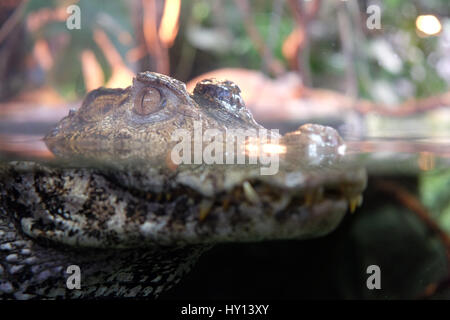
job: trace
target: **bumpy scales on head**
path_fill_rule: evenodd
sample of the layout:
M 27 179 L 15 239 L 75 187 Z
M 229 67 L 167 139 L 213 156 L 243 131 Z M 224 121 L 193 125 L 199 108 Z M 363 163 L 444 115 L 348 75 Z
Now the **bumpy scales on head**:
M 361 195 L 366 183 L 366 172 L 345 160 L 345 145 L 335 130 L 317 125 L 306 125 L 284 136 L 277 136 L 278 170 L 272 175 L 261 175 L 261 163 L 227 164 L 216 163 L 174 164 L 170 155 L 177 142 L 172 136 L 181 128 L 194 137 L 198 127 L 203 134 L 208 130 L 225 134 L 233 130 L 248 132 L 264 130 L 245 107 L 238 86 L 228 81 L 205 80 L 198 83 L 192 95 L 187 92 L 183 83 L 161 74 L 146 72 L 137 74 L 132 86 L 125 89 L 98 89 L 88 94 L 79 109 L 61 120 L 44 139 L 56 158 L 51 161 L 17 161 L 0 164 L 0 298 L 111 297 L 157 296 L 161 291 L 169 288 L 185 274 L 201 253 L 216 243 L 309 238 L 326 234 L 336 227 L 349 207 L 353 210 L 361 201 Z M 82 273 L 81 290 L 71 290 L 66 287 L 67 269 L 71 265 L 79 265 Z

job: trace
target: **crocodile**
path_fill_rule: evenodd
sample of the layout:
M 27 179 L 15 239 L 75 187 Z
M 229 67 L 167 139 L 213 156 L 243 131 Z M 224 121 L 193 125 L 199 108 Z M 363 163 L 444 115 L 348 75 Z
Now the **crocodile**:
M 273 132 L 254 136 L 255 132 L 270 132 L 255 121 L 243 101 L 238 87 L 233 82 L 208 79 L 198 82 L 192 93 L 187 92 L 184 83 L 164 75 L 148 71 L 136 74 L 131 86 L 124 89 L 99 88 L 87 94 L 78 110 L 71 110 L 43 139 L 54 157 L 50 159 L 18 159 L 0 162 L 0 299 L 141 298 L 155 298 L 175 285 L 193 266 L 201 254 L 218 243 L 235 242 L 252 242 L 285 239 L 304 239 L 322 236 L 334 230 L 348 211 L 353 211 L 361 202 L 367 179 L 365 169 L 346 159 L 345 142 L 333 128 L 314 124 L 306 124 L 284 135 Z M 257 161 L 255 153 L 277 163 L 270 172 L 268 162 Z M 215 142 L 225 142 L 232 144 L 230 150 Z M 221 154 L 230 162 L 221 161 Z

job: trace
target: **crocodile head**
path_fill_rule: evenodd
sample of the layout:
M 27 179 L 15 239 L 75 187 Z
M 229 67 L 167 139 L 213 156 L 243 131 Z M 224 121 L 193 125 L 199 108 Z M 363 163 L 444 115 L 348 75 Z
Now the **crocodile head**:
M 361 201 L 361 195 L 366 183 L 366 171 L 345 157 L 345 144 L 334 129 L 317 125 L 305 125 L 283 136 L 274 131 L 270 133 L 257 123 L 244 105 L 237 86 L 228 81 L 204 80 L 197 84 L 193 94 L 189 94 L 181 82 L 160 74 L 145 72 L 137 75 L 131 87 L 124 89 L 98 89 L 88 94 L 78 111 L 71 111 L 44 139 L 56 157 L 54 161 L 16 161 L 0 163 L 0 297 L 23 299 L 38 297 L 116 297 L 157 296 L 178 281 L 201 253 L 215 243 L 308 238 L 324 235 L 335 228 L 348 210 L 352 211 Z M 74 264 L 80 268 L 83 278 L 80 291 L 66 288 L 66 269 Z
M 105 157 L 109 159 L 124 159 L 137 158 L 154 160 L 160 156 L 164 156 L 173 146 L 172 135 L 181 129 L 193 132 L 195 125 L 200 125 L 204 129 L 214 129 L 224 132 L 231 129 L 258 129 L 263 128 L 256 123 L 251 114 L 245 107 L 241 98 L 239 88 L 230 81 L 218 82 L 207 80 L 198 83 L 193 95 L 188 95 L 184 83 L 164 75 L 150 72 L 139 73 L 133 81 L 133 85 L 125 89 L 109 89 L 101 88 L 93 91 L 88 94 L 77 112 L 71 111 L 45 138 L 46 143 L 55 154 L 64 157 L 76 155 L 99 157 Z
M 35 204 L 42 202 L 42 194 L 57 196 L 53 206 L 47 203 L 33 214 L 21 220 L 24 232 L 32 237 L 46 238 L 71 245 L 101 247 L 132 247 L 159 244 L 171 245 L 179 243 L 211 243 L 225 241 L 247 241 L 315 237 L 328 233 L 335 228 L 349 207 L 352 211 L 361 201 L 361 195 L 366 183 L 366 174 L 364 170 L 344 160 L 345 144 L 334 129 L 317 125 L 305 125 L 283 136 L 273 133 L 267 136 L 267 130 L 257 123 L 245 107 L 238 86 L 228 81 L 204 80 L 198 83 L 192 95 L 187 92 L 183 83 L 161 74 L 146 72 L 137 74 L 132 86 L 125 89 L 98 89 L 88 94 L 78 111 L 71 111 L 45 138 L 47 145 L 60 158 L 101 160 L 101 165 L 96 164 L 89 168 L 82 167 L 46 168 L 46 174 L 40 174 L 41 194 L 24 200 Z

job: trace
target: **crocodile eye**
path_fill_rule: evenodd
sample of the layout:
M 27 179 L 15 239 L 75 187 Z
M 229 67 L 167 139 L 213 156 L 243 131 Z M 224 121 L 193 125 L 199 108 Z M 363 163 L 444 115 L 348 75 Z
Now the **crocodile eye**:
M 163 99 L 161 95 L 160 91 L 155 88 L 144 88 L 138 96 L 135 102 L 135 107 L 134 109 L 136 113 L 143 116 L 151 114 L 156 112 L 162 109 L 163 105 Z

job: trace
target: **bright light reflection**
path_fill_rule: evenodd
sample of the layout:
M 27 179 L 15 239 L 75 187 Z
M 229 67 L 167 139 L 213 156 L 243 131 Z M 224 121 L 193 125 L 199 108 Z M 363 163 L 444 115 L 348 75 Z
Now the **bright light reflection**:
M 264 144 L 262 149 L 264 153 L 277 154 L 282 154 L 286 153 L 286 146 L 277 144 Z
M 286 153 L 287 149 L 285 145 L 276 144 L 272 144 L 268 143 L 269 144 L 262 144 L 262 146 L 261 150 L 263 153 L 274 154 L 282 154 Z M 259 153 L 260 149 L 260 145 L 257 143 L 247 143 L 245 146 L 246 152 L 251 155 L 256 155 Z
M 416 26 L 419 31 L 427 35 L 435 35 L 439 33 L 442 29 L 442 26 L 439 20 L 436 16 L 432 15 L 421 15 L 417 17 L 416 22 Z

